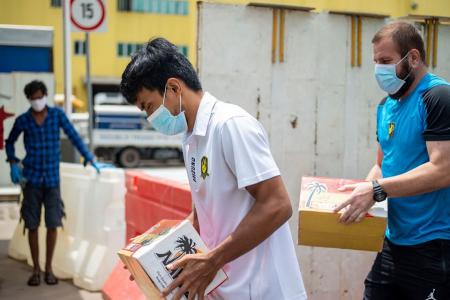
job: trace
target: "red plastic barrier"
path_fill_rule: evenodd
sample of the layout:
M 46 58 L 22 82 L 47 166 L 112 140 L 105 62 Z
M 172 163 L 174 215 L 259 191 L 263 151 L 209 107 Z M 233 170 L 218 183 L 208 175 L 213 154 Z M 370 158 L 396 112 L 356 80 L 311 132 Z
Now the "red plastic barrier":
M 162 219 L 184 219 L 191 211 L 192 205 L 190 189 L 188 185 L 174 181 L 157 178 L 138 171 L 128 171 L 126 174 L 126 185 L 127 191 L 125 197 L 125 212 L 127 232 L 127 239 L 124 244 L 128 243 L 129 239 L 144 232 Z M 110 300 L 124 300 L 131 299 L 144 300 L 145 296 L 140 291 L 137 285 L 128 279 L 130 274 L 127 270 L 123 269 L 123 265 L 120 261 L 115 268 L 104 285 L 102 290 L 103 298 Z
M 127 240 L 144 232 L 162 219 L 184 219 L 191 211 L 192 204 L 189 186 L 178 182 L 154 177 L 147 175 L 142 172 L 132 171 L 126 172 L 126 182 L 127 192 L 125 198 L 125 213 L 127 225 Z
M 114 269 L 108 278 L 103 287 L 102 292 L 103 299 L 110 300 L 146 300 L 146 298 L 137 285 L 134 281 L 129 280 L 130 273 L 124 268 L 122 262 L 119 262 Z

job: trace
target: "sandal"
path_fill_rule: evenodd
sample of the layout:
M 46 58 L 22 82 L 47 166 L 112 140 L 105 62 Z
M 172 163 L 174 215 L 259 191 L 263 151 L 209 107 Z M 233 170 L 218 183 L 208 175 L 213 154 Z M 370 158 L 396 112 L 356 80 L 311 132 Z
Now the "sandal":
M 40 284 L 40 274 L 38 273 L 33 273 L 30 277 L 27 282 L 28 286 L 39 286 Z
M 45 282 L 49 285 L 54 285 L 58 284 L 58 280 L 54 275 L 52 272 L 45 272 L 44 278 Z

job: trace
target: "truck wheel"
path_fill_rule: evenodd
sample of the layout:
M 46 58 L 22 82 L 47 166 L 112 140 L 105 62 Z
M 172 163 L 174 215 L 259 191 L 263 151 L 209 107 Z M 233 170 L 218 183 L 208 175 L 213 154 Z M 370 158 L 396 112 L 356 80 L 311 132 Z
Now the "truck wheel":
M 120 152 L 118 156 L 118 164 L 123 167 L 126 168 L 134 168 L 139 166 L 141 158 L 140 152 L 135 148 L 126 148 Z

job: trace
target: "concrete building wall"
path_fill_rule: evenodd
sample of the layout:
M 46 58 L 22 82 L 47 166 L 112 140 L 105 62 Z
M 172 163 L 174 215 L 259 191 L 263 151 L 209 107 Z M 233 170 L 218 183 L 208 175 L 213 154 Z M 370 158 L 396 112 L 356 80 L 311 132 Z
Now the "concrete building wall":
M 385 95 L 378 87 L 373 75 L 372 38 L 375 33 L 387 20 L 367 17 L 362 18 L 361 66 L 351 67 L 351 16 L 322 13 L 312 13 L 289 10 L 285 11 L 285 62 L 278 62 L 280 50 L 276 49 L 277 62 L 272 64 L 272 9 L 241 6 L 205 3 L 200 6 L 198 40 L 198 67 L 204 89 L 224 101 L 240 105 L 261 121 L 268 133 L 273 154 L 280 168 L 294 208 L 297 212 L 301 177 L 308 175 L 353 178 L 364 178 L 375 162 L 376 148 L 376 106 Z M 297 252 L 306 286 L 311 299 L 361 299 L 364 279 L 373 261 L 375 253 L 299 246 Z M 448 48 L 450 35 L 446 26 L 440 26 L 438 67 L 433 71 L 448 78 L 450 63 Z M 294 241 L 297 242 L 298 215 L 294 214 L 290 221 Z
M 450 81 L 450 24 L 448 25 L 440 25 L 438 28 L 438 38 L 437 59 L 437 63 L 436 68 L 430 67 L 431 72 L 443 77 L 448 81 Z
M 188 57 L 195 65 L 196 59 L 197 0 L 188 0 L 188 15 L 176 15 L 142 12 L 128 12 L 118 11 L 118 0 L 107 0 L 107 25 L 108 31 L 103 33 L 92 33 L 91 38 L 91 75 L 117 84 L 124 69 L 129 60 L 129 56 L 118 56 L 117 51 L 118 43 L 142 44 L 148 41 L 151 37 L 160 36 L 167 38 L 176 45 L 187 47 L 188 51 Z M 386 0 L 370 1 L 348 0 L 258 0 L 212 0 L 214 2 L 247 4 L 251 2 L 285 5 L 294 5 L 315 8 L 317 12 L 326 11 L 342 11 L 369 14 L 387 15 L 395 17 L 402 17 L 412 15 L 450 17 L 450 2 L 446 0 L 400 0 L 396 1 Z M 55 78 L 56 93 L 63 93 L 63 59 L 62 36 L 62 9 L 58 7 L 53 7 L 50 0 L 18 0 L 10 1 L 2 0 L 0 4 L 0 24 L 45 25 L 54 27 L 54 39 L 53 58 Z M 80 99 L 86 102 L 85 73 L 85 55 L 72 55 L 72 66 L 73 94 Z M 84 33 L 74 32 L 71 37 L 72 53 L 76 41 L 80 42 L 84 41 Z M 145 1 L 136 1 L 145 7 L 160 0 Z M 172 3 L 185 0 L 167 0 Z

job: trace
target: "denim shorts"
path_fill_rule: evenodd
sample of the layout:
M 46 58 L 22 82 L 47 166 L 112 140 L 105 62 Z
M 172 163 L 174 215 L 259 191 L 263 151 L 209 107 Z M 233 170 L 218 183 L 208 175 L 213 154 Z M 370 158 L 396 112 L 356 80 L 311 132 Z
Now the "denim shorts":
M 23 190 L 23 200 L 21 210 L 21 218 L 24 220 L 25 228 L 32 230 L 39 228 L 41 217 L 41 210 L 43 204 L 45 213 L 45 223 L 47 228 L 56 228 L 62 226 L 62 219 L 65 215 L 63 202 L 61 198 L 59 186 L 50 188 L 46 187 L 35 187 L 27 183 Z

